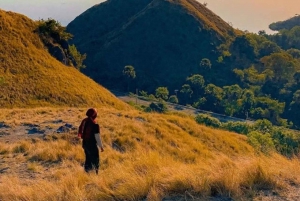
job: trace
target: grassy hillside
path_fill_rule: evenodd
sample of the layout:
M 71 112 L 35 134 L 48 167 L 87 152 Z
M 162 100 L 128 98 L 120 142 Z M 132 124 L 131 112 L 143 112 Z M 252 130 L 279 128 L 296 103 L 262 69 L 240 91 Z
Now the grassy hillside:
M 51 56 L 44 47 L 38 35 L 34 32 L 37 27 L 36 23 L 25 16 L 10 12 L 6 12 L 0 9 L 0 39 L 1 43 L 0 48 L 0 107 L 19 107 L 42 106 L 48 106 L 52 105 L 61 106 L 95 106 L 100 105 L 121 108 L 125 107 L 123 103 L 116 98 L 104 88 L 82 74 L 74 68 L 65 66 Z
M 211 11 L 201 4 L 193 0 L 167 1 L 169 0 L 147 0 L 143 1 L 133 0 L 128 1 L 110 0 L 91 8 L 79 16 L 67 26 L 68 31 L 74 35 L 73 41 L 81 52 L 86 52 L 88 56 L 85 63 L 88 67 L 82 71 L 98 82 L 109 88 L 117 88 L 123 90 L 127 89 L 127 81 L 122 73 L 124 66 L 129 65 L 134 66 L 137 75 L 135 80 L 130 83 L 130 88 L 133 92 L 137 88 L 151 92 L 159 86 L 168 86 L 171 91 L 181 85 L 185 82 L 187 76 L 201 72 L 201 68 L 199 64 L 203 58 L 209 58 L 214 64 L 219 56 L 217 47 L 226 40 L 235 35 L 235 30 Z M 83 30 L 89 30 L 88 33 Z
M 4 201 L 9 200 L 147 200 L 159 200 L 171 196 L 175 200 L 181 198 L 187 200 L 198 198 L 202 200 L 211 200 L 215 197 L 222 201 L 229 197 L 235 200 L 253 200 L 262 189 L 265 193 L 270 192 L 274 195 L 280 196 L 281 190 L 292 184 L 297 186 L 300 182 L 299 159 L 287 159 L 276 154 L 264 155 L 254 150 L 247 142 L 246 136 L 236 134 L 220 130 L 211 129 L 197 124 L 194 120 L 186 116 L 150 114 L 141 113 L 137 111 L 121 112 L 117 110 L 102 108 L 99 112 L 101 118 L 97 119 L 101 126 L 101 131 L 105 150 L 101 155 L 101 168 L 100 175 L 90 174 L 85 174 L 81 165 L 84 160 L 83 151 L 75 133 L 55 135 L 48 135 L 42 139 L 35 139 L 20 141 L 10 141 L 10 143 L 0 143 L 1 171 L 0 190 L 0 199 Z M 10 126 L 24 122 L 24 118 L 34 116 L 31 122 L 51 121 L 61 118 L 66 122 L 79 122 L 84 116 L 85 109 L 43 109 L 29 110 L 1 110 L 0 114 L 6 117 L 6 124 Z

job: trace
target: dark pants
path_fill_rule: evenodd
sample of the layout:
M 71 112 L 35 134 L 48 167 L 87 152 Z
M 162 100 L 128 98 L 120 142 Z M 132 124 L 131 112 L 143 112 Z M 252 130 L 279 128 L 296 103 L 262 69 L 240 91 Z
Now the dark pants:
M 94 168 L 95 169 L 97 174 L 98 174 L 99 164 L 99 153 L 97 145 L 96 144 L 94 145 L 87 145 L 83 146 L 85 154 L 86 159 L 85 160 L 84 168 L 86 172 L 88 172 Z

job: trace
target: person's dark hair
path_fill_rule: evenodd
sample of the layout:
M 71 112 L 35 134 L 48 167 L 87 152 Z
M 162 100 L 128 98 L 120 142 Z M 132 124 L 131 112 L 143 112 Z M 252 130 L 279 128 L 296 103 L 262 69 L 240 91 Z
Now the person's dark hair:
M 91 108 L 87 110 L 86 115 L 86 116 L 90 117 L 94 119 L 97 117 L 97 110 L 95 108 Z

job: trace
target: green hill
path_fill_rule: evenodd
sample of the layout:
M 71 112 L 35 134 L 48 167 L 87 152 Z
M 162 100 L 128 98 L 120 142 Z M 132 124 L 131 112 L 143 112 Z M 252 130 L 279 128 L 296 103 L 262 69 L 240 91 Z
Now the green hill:
M 122 73 L 124 66 L 131 65 L 135 68 L 136 74 L 136 79 L 130 85 L 131 90 L 137 88 L 145 90 L 150 92 L 160 86 L 167 86 L 172 89 L 182 85 L 186 77 L 201 71 L 199 64 L 203 58 L 209 58 L 214 64 L 219 56 L 217 47 L 236 33 L 229 25 L 203 5 L 193 0 L 170 1 L 162 0 L 130 0 L 126 1 L 116 0 L 108 0 L 89 9 L 74 20 L 67 26 L 67 30 L 74 35 L 74 43 L 81 52 L 85 52 L 88 56 L 85 63 L 87 67 L 83 72 L 98 82 L 109 88 L 117 88 L 123 90 L 127 89 L 127 82 Z
M 274 31 L 278 31 L 283 29 L 287 29 L 289 30 L 296 26 L 300 26 L 300 16 L 295 16 L 293 17 L 283 21 L 275 22 L 269 25 L 269 28 Z
M 68 67 L 62 64 L 48 53 L 38 34 L 34 33 L 37 27 L 37 23 L 22 15 L 10 12 L 0 11 L 0 39 L 1 43 L 0 48 L 0 107 L 19 107 L 42 106 L 49 106 L 53 105 L 60 106 L 95 106 L 99 105 L 110 106 L 121 108 L 125 107 L 123 103 L 115 98 L 110 92 L 81 73 L 73 67 Z

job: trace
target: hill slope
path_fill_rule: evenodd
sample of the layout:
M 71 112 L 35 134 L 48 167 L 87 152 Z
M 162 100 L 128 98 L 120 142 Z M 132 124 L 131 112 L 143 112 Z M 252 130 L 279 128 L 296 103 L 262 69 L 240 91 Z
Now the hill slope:
M 49 55 L 38 35 L 33 31 L 37 28 L 35 22 L 22 15 L 10 12 L 0 11 L 0 39 L 1 43 L 0 48 L 0 107 L 13 107 L 36 106 L 62 105 L 75 106 L 109 105 L 120 108 L 125 107 L 123 103 L 117 99 L 105 89 L 97 84 L 74 68 L 62 65 L 59 61 Z
M 296 26 L 300 26 L 300 16 L 297 16 L 293 17 L 287 20 L 276 22 L 269 25 L 269 28 L 274 31 L 278 31 L 283 29 L 287 29 L 289 30 Z
M 136 77 L 135 82 L 131 83 L 131 90 L 136 88 L 147 90 L 152 90 L 159 86 L 168 86 L 170 90 L 176 86 L 181 86 L 186 77 L 199 72 L 199 63 L 204 58 L 208 58 L 213 62 L 217 60 L 218 56 L 217 47 L 228 38 L 234 35 L 234 29 L 203 5 L 193 0 L 142 0 L 144 1 L 134 0 L 125 1 L 117 0 L 109 0 L 91 8 L 79 16 L 67 26 L 68 31 L 74 35 L 73 41 L 81 52 L 86 52 L 88 56 L 85 64 L 88 66 L 83 72 L 105 86 L 122 89 L 126 89 L 126 81 L 122 73 L 122 71 L 125 65 L 133 65 L 136 72 Z
M 266 196 L 269 191 L 272 197 L 278 195 L 278 188 L 283 188 L 289 185 L 299 186 L 300 172 L 298 159 L 288 159 L 273 153 L 267 156 L 255 151 L 247 142 L 247 137 L 225 131 L 208 128 L 198 124 L 191 118 L 182 116 L 142 113 L 138 111 L 121 111 L 103 108 L 99 111 L 101 118 L 97 120 L 101 126 L 101 132 L 105 151 L 101 153 L 101 169 L 99 175 L 89 174 L 84 173 L 82 165 L 84 154 L 75 132 L 71 135 L 62 134 L 56 135 L 48 135 L 43 139 L 35 139 L 6 143 L 0 138 L 1 173 L 0 192 L 0 200 L 134 200 L 147 200 L 151 201 L 162 200 L 208 200 L 212 201 L 223 200 L 252 200 L 263 189 L 264 199 L 277 200 Z M 59 124 L 54 125 L 50 123 L 58 119 L 74 124 L 79 124 L 84 115 L 85 110 L 76 109 L 54 109 L 48 110 L 43 108 L 32 110 L 1 110 L 0 116 L 6 117 L 5 124 L 12 127 L 17 122 L 21 124 L 29 123 L 26 118 L 35 115 L 34 124 L 47 123 L 58 128 Z M 163 199 L 172 195 L 173 198 Z

